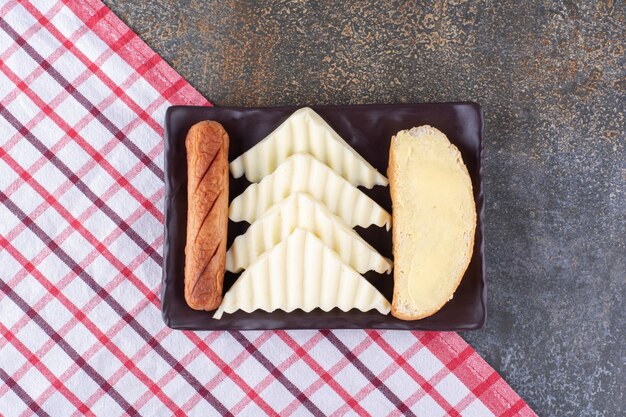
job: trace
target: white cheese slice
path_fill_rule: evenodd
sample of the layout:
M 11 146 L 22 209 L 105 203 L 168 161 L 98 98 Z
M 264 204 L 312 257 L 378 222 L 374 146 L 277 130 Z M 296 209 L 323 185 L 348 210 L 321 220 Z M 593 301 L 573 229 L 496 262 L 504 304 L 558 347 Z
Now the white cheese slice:
M 391 222 L 391 215 L 365 194 L 324 164 L 308 154 L 294 154 L 288 158 L 271 174 L 263 178 L 261 182 L 252 184 L 241 194 L 232 201 L 229 210 L 229 218 L 235 222 L 244 221 L 252 223 L 264 214 L 272 205 L 297 192 L 305 192 L 322 202 L 336 215 L 342 219 L 351 227 L 357 226 L 368 227 L 373 224 L 379 226 L 385 226 L 389 230 Z
M 291 195 L 275 205 L 249 227 L 244 234 L 237 237 L 228 251 L 226 258 L 226 270 L 233 272 L 240 272 L 257 259 L 261 254 L 270 249 L 287 237 L 297 228 L 302 228 L 311 232 L 321 239 L 324 244 L 336 252 L 344 263 L 348 264 L 359 273 L 364 273 L 371 270 L 381 273 L 390 273 L 392 266 L 391 261 L 382 256 L 342 220 L 333 214 L 323 205 L 307 194 L 298 192 Z
M 376 185 L 388 186 L 388 179 L 380 173 L 363 158 L 330 127 L 326 121 L 310 108 L 302 108 L 295 112 L 263 140 L 230 163 L 230 171 L 235 178 L 240 178 L 243 174 L 250 182 L 258 182 L 265 176 L 271 173 L 286 159 L 293 154 L 303 152 L 311 154 L 324 163 L 355 186 L 364 186 L 369 189 Z
M 279 309 L 288 312 L 298 309 L 309 312 L 316 308 L 328 311 L 337 307 L 344 311 L 355 309 L 362 311 L 377 310 L 382 314 L 389 314 L 390 304 L 381 293 L 364 278 L 342 261 L 336 253 L 310 232 L 298 228 L 287 238 L 261 256 L 243 272 L 236 282 L 223 297 L 222 303 L 213 316 L 217 320 L 225 313 L 232 313 L 238 310 L 249 312 L 259 309 L 269 312 Z

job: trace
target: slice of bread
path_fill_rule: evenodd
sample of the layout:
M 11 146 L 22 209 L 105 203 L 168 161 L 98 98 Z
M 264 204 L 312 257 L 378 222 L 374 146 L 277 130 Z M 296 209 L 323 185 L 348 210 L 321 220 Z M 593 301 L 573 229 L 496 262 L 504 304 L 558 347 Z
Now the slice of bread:
M 442 132 L 430 126 L 422 126 L 399 132 L 391 141 L 388 172 L 390 183 L 393 211 L 394 291 L 392 305 L 392 315 L 403 320 L 416 320 L 432 315 L 451 299 L 466 270 L 472 255 L 476 222 L 476 210 L 470 178 L 459 151 Z

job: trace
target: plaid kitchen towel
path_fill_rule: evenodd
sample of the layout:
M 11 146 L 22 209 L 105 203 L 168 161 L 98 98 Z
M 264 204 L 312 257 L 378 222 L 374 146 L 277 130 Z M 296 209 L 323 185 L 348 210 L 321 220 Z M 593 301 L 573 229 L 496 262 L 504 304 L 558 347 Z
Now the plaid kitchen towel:
M 99 1 L 44 0 L 28 2 L 0 1 L 0 416 L 240 415 L 505 416 L 533 416 L 529 406 L 455 333 L 374 331 L 181 332 L 168 329 L 161 320 L 159 306 L 163 237 L 163 121 L 165 109 L 172 104 L 210 104 Z

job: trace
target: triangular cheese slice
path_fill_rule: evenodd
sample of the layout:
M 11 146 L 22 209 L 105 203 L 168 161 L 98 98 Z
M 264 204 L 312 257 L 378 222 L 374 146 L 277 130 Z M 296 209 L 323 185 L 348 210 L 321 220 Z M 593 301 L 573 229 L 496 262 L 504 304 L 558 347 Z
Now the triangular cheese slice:
M 335 252 L 326 246 L 312 233 L 302 229 L 296 229 L 289 237 L 261 256 L 245 270 L 223 298 L 222 303 L 212 318 L 219 319 L 225 313 L 232 313 L 238 310 L 249 312 L 259 309 L 269 312 L 279 309 L 288 312 L 298 309 L 308 312 L 319 307 L 325 312 L 337 307 L 344 312 L 355 308 L 364 312 L 375 309 L 384 314 L 390 313 L 390 304 L 381 293 L 364 278 L 343 262 Z
M 297 228 L 302 228 L 313 233 L 327 246 L 336 252 L 344 263 L 348 264 L 359 273 L 364 273 L 371 270 L 381 273 L 390 273 L 392 266 L 391 261 L 383 257 L 352 229 L 345 224 L 341 219 L 334 215 L 324 206 L 307 194 L 298 192 L 291 195 L 275 205 L 249 227 L 244 234 L 237 237 L 228 251 L 226 259 L 226 270 L 233 272 L 240 272 L 257 259 L 261 254 L 270 249 L 292 233 Z
M 367 227 L 373 224 L 390 228 L 391 215 L 365 194 L 336 173 L 327 166 L 310 155 L 306 154 L 294 154 L 288 158 L 271 174 L 265 177 L 258 183 L 252 184 L 240 195 L 233 200 L 229 208 L 229 218 L 235 222 L 242 221 L 252 223 L 262 215 L 273 205 L 295 192 L 305 192 L 322 202 L 335 214 L 347 223 L 351 227 L 358 226 Z
M 311 154 L 324 163 L 355 186 L 364 186 L 371 189 L 374 185 L 388 186 L 388 179 L 381 174 L 362 157 L 331 128 L 326 121 L 310 108 L 303 108 L 296 111 L 277 128 L 259 143 L 230 163 L 230 171 L 234 177 L 238 178 L 245 174 L 246 178 L 252 182 L 257 182 L 272 172 L 287 158 L 293 154 L 303 152 Z

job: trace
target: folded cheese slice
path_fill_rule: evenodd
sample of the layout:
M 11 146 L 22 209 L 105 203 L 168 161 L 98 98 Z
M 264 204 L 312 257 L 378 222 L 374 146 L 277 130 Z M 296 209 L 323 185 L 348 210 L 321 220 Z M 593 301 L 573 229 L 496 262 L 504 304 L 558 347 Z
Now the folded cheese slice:
M 337 307 L 344 312 L 355 308 L 362 311 L 377 310 L 382 314 L 389 314 L 391 305 L 384 296 L 364 278 L 343 262 L 336 253 L 310 232 L 297 227 L 292 234 L 273 248 L 265 253 L 246 269 L 225 295 L 213 318 L 220 319 L 224 313 L 232 313 L 238 310 L 249 312 L 259 309 L 269 312 L 279 309 L 288 312 L 298 309 L 308 312 L 316 308 L 328 311 Z
M 381 255 L 339 218 L 331 213 L 326 207 L 307 194 L 298 192 L 291 195 L 275 205 L 249 227 L 244 234 L 237 237 L 228 251 L 226 259 L 226 270 L 233 272 L 239 272 L 257 259 L 261 254 L 270 249 L 287 237 L 297 228 L 302 228 L 311 232 L 321 239 L 324 244 L 336 252 L 344 263 L 348 264 L 359 273 L 364 273 L 371 270 L 381 273 L 390 273 L 392 266 L 392 262 Z
M 369 189 L 376 185 L 388 186 L 388 179 L 380 173 L 363 158 L 330 127 L 326 121 L 310 108 L 303 108 L 296 111 L 277 128 L 259 143 L 230 163 L 230 169 L 233 176 L 238 178 L 245 174 L 246 178 L 252 182 L 257 182 L 272 172 L 287 158 L 295 153 L 305 152 L 311 154 L 324 163 L 355 186 L 364 186 Z
M 305 192 L 322 202 L 335 214 L 345 221 L 351 227 L 357 226 L 367 227 L 373 224 L 380 226 L 385 225 L 388 231 L 391 223 L 391 215 L 365 194 L 324 164 L 308 154 L 294 154 L 288 158 L 271 174 L 265 177 L 258 183 L 252 184 L 241 194 L 232 201 L 229 210 L 229 218 L 235 222 L 244 221 L 252 223 L 265 213 L 271 206 L 296 192 Z

